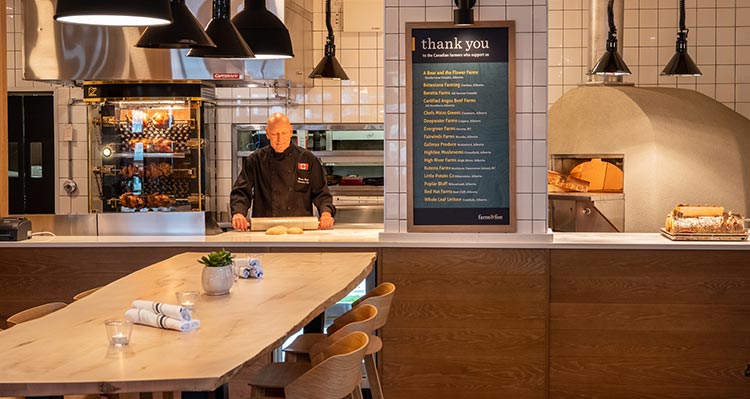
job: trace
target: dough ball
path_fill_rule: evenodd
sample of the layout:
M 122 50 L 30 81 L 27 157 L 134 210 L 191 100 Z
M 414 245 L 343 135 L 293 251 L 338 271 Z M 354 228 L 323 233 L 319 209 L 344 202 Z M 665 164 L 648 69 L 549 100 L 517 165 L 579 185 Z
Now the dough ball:
M 265 234 L 270 235 L 282 235 L 287 233 L 287 228 L 284 226 L 278 225 L 280 226 L 275 226 L 270 228 L 266 230 Z
M 298 227 L 291 227 L 287 229 L 287 234 L 303 234 L 304 232 L 302 228 Z

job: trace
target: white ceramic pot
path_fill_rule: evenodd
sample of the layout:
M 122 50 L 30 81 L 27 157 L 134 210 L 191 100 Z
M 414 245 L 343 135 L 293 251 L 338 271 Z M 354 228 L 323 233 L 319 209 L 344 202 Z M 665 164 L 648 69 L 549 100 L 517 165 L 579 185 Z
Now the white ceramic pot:
M 229 293 L 234 281 L 233 266 L 229 264 L 228 266 L 214 267 L 204 267 L 202 273 L 202 286 L 207 295 L 223 295 Z

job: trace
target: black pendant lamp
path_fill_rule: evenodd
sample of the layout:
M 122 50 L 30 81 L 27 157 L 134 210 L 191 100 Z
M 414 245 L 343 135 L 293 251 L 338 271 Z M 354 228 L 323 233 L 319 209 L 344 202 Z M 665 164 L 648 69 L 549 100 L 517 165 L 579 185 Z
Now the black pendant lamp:
M 60 22 L 77 24 L 111 26 L 149 26 L 166 25 L 172 22 L 169 0 L 58 0 L 54 19 Z
M 290 35 L 288 30 L 281 20 L 266 8 L 266 4 L 265 0 L 245 0 L 244 9 L 232 18 L 232 22 L 253 51 L 256 59 L 273 59 L 290 58 L 294 56 Z
M 475 6 L 476 0 L 454 0 L 454 4 L 459 8 L 454 11 L 454 25 L 474 25 L 474 14 L 473 7 Z
M 617 50 L 618 45 L 617 36 L 617 32 L 614 20 L 614 13 L 613 4 L 614 0 L 608 0 L 608 22 L 609 26 L 608 37 L 606 44 L 606 51 L 598 61 L 596 65 L 592 68 L 591 74 L 598 75 L 622 76 L 631 74 L 631 72 L 620 55 Z
M 703 76 L 700 70 L 687 53 L 687 44 L 688 30 L 685 25 L 685 0 L 680 0 L 679 5 L 679 29 L 676 42 L 676 52 L 660 75 L 667 76 Z
M 326 25 L 328 33 L 326 40 L 325 51 L 324 56 L 309 76 L 311 78 L 327 78 L 341 80 L 350 80 L 335 57 L 335 51 L 334 36 L 331 21 L 331 15 L 330 0 L 326 0 Z
M 239 32 L 230 20 L 230 0 L 213 0 L 212 18 L 206 27 L 205 31 L 217 47 L 212 47 L 192 48 L 188 51 L 187 56 L 200 57 L 230 59 L 240 59 L 253 58 L 254 54 Z
M 148 27 L 145 29 L 135 47 L 152 48 L 184 48 L 207 47 L 216 47 L 212 40 L 204 31 L 201 25 L 186 5 L 184 0 L 170 0 L 171 9 L 171 13 L 174 20 L 172 24 L 162 26 Z

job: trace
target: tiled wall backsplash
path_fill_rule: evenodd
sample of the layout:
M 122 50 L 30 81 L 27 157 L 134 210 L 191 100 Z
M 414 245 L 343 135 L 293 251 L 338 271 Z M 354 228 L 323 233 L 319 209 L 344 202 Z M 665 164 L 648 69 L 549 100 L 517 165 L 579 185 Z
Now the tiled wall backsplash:
M 516 137 L 516 179 L 518 232 L 539 234 L 547 232 L 547 182 L 546 178 L 547 146 L 547 0 L 481 0 L 475 8 L 475 19 L 481 21 L 516 20 Z M 386 42 L 385 65 L 385 124 L 386 128 L 385 233 L 407 233 L 407 162 L 406 141 L 405 32 L 405 22 L 453 21 L 453 0 L 385 0 L 385 38 Z
M 264 100 L 273 96 L 273 88 L 242 87 L 217 89 L 217 97 L 220 105 L 217 110 L 217 137 L 213 146 L 217 163 L 215 180 L 217 189 L 216 203 L 221 211 L 225 208 L 232 183 L 231 174 L 231 160 L 232 124 L 264 123 L 270 114 L 277 111 L 286 112 L 294 123 L 384 123 L 384 36 L 382 32 L 336 32 L 337 58 L 350 77 L 350 81 L 315 81 L 315 87 L 294 88 L 289 91 L 295 106 L 278 105 Z M 88 213 L 88 181 L 86 111 L 84 104 L 76 103 L 71 106 L 71 111 L 74 134 L 72 144 L 72 176 L 80 189 L 73 195 L 68 195 L 62 188 L 62 184 L 68 176 L 69 143 L 62 140 L 62 132 L 68 122 L 68 100 L 82 98 L 82 89 L 39 82 L 26 81 L 22 79 L 22 0 L 6 0 L 7 17 L 8 69 L 8 88 L 9 92 L 22 91 L 50 92 L 54 94 L 57 106 L 54 117 L 58 127 L 55 133 L 56 155 L 58 162 L 56 191 L 58 195 L 56 206 L 56 214 Z M 326 32 L 324 20 L 324 0 L 315 1 L 313 7 L 313 43 L 315 64 L 323 55 Z
M 453 0 L 385 0 L 385 34 L 336 32 L 337 56 L 352 80 L 347 82 L 319 81 L 316 87 L 292 89 L 290 95 L 299 106 L 248 106 L 247 101 L 257 102 L 273 94 L 271 88 L 219 88 L 217 93 L 222 105 L 218 110 L 216 143 L 218 207 L 223 210 L 231 185 L 231 125 L 238 123 L 263 123 L 271 111 L 286 111 L 295 123 L 381 122 L 386 126 L 385 161 L 385 232 L 406 232 L 406 116 L 404 23 L 412 21 L 451 21 Z M 585 79 L 587 0 L 484 0 L 475 8 L 477 20 L 516 20 L 517 76 L 517 211 L 519 233 L 544 233 L 546 229 L 547 106 Z M 690 29 L 689 52 L 705 74 L 699 78 L 660 77 L 659 73 L 674 52 L 678 0 L 627 0 L 625 6 L 624 57 L 634 74 L 626 79 L 642 86 L 665 86 L 689 88 L 703 92 L 746 116 L 750 116 L 750 3 L 744 0 L 687 0 L 687 24 Z M 45 91 L 55 93 L 57 107 L 54 117 L 58 124 L 57 141 L 68 119 L 68 99 L 82 98 L 80 89 L 21 80 L 21 53 L 20 0 L 6 0 L 8 15 L 8 79 L 10 91 Z M 74 129 L 72 177 L 79 183 L 79 193 L 70 197 L 62 191 L 62 183 L 68 174 L 68 142 L 59 141 L 56 149 L 59 161 L 57 214 L 87 212 L 86 117 L 85 107 L 79 104 L 72 107 Z M 322 1 L 315 1 L 314 32 L 315 62 L 322 56 L 325 33 Z M 549 43 L 547 32 L 549 14 Z
M 620 43 L 624 59 L 633 73 L 624 80 L 643 87 L 664 86 L 696 90 L 719 101 L 746 117 L 750 118 L 750 0 L 686 0 L 686 25 L 689 30 L 688 52 L 704 74 L 700 77 L 672 77 L 660 76 L 661 71 L 675 52 L 675 43 L 678 20 L 678 0 L 624 0 L 624 29 L 617 29 L 623 33 Z M 575 87 L 579 83 L 587 80 L 588 10 L 590 0 L 549 0 L 549 103 L 553 103 L 565 92 Z

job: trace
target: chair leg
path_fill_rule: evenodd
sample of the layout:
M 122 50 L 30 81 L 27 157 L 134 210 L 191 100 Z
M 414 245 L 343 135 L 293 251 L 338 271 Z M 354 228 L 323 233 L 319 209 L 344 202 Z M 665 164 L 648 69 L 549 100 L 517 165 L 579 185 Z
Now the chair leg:
M 363 399 L 363 395 L 361 389 L 361 388 L 359 385 L 352 391 L 351 396 L 354 399 Z
M 383 399 L 383 393 L 380 381 L 374 354 L 370 354 L 365 356 L 364 360 L 366 372 L 372 396 L 372 399 Z

